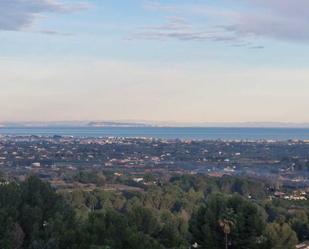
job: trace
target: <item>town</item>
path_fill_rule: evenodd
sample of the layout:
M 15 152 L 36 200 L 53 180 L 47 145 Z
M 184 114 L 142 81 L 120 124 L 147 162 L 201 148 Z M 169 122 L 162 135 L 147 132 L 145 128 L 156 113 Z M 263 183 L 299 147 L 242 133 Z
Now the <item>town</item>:
M 0 170 L 9 178 L 23 180 L 30 174 L 34 174 L 45 180 L 51 182 L 57 189 L 72 184 L 73 177 L 80 172 L 93 172 L 97 174 L 104 172 L 118 177 L 129 176 L 137 182 L 143 182 L 145 174 L 162 180 L 178 174 L 201 174 L 213 177 L 234 176 L 244 176 L 270 182 L 280 190 L 280 186 L 291 191 L 302 191 L 309 186 L 309 141 L 244 141 L 170 140 L 146 138 L 100 138 L 57 136 L 48 137 L 44 136 L 1 136 L 0 141 Z M 306 198 L 286 195 L 278 190 L 275 195 L 285 198 Z

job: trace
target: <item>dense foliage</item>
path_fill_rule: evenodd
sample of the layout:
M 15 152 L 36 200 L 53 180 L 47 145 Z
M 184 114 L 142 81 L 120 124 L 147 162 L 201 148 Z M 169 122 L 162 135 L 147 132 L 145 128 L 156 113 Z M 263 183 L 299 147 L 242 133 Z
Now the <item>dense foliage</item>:
M 132 249 L 197 248 L 218 249 L 224 248 L 237 249 L 262 249 L 281 248 L 292 249 L 299 240 L 309 239 L 309 224 L 308 220 L 309 208 L 306 203 L 297 206 L 291 202 L 280 200 L 267 200 L 267 185 L 253 180 L 229 177 L 211 178 L 199 175 L 196 176 L 176 176 L 163 183 L 144 186 L 143 191 L 104 191 L 99 188 L 92 191 L 75 190 L 58 193 L 48 184 L 33 176 L 29 177 L 25 182 L 2 182 L 0 188 L 0 249 L 7 249 Z M 106 177 L 80 173 L 77 179 L 81 181 L 96 181 L 103 183 Z

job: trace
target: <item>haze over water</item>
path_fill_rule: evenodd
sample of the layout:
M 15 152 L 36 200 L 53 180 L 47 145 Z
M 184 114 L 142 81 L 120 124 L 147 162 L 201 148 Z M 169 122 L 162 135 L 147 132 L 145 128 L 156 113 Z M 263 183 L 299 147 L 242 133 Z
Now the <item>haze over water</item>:
M 303 140 L 309 140 L 309 128 L 200 128 L 184 127 L 186 128 L 178 127 L 34 127 L 20 127 L 18 128 L 14 127 L 6 128 L 2 127 L 0 130 L 0 135 L 32 135 L 51 136 L 58 135 L 65 136 L 88 137 L 142 137 L 168 139 L 207 140 L 216 140 L 220 139 L 225 140 L 286 140 L 292 139 Z

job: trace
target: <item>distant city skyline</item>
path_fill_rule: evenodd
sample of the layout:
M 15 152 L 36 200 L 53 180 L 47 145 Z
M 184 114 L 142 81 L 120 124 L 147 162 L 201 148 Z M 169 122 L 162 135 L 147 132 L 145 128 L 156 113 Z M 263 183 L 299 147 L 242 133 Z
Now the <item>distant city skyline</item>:
M 114 120 L 139 120 L 153 122 L 213 123 L 230 122 L 260 122 L 309 123 L 309 55 L 308 42 L 309 2 L 305 0 L 270 0 L 266 1 L 248 0 L 194 0 L 190 1 L 180 0 L 40 0 L 2 0 L 0 4 L 0 122 L 30 122 Z

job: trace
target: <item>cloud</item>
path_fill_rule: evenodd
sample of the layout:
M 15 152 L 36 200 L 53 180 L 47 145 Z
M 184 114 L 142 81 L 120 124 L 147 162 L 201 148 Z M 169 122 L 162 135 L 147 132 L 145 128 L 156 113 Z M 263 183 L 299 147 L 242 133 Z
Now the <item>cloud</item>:
M 230 42 L 237 47 L 246 46 L 244 41 L 253 42 L 259 38 L 301 42 L 309 40 L 309 30 L 308 26 L 309 20 L 309 0 L 269 0 L 265 1 L 255 0 L 228 0 L 224 1 L 218 1 L 216 5 L 210 4 L 206 0 L 203 4 L 193 3 L 167 4 L 151 1 L 145 4 L 145 9 L 149 11 L 155 11 L 171 15 L 172 14 L 182 17 L 184 16 L 189 20 L 193 20 L 197 15 L 200 19 L 199 23 L 191 24 L 190 28 L 178 26 L 173 25 L 169 22 L 164 25 L 155 27 L 151 27 L 147 30 L 136 32 L 135 34 L 137 38 L 166 40 L 166 39 L 189 40 L 203 41 L 208 40 Z M 250 44 L 250 48 L 258 49 L 262 49 L 263 46 Z M 227 8 L 226 2 L 233 3 L 236 8 Z
M 30 27 L 33 23 L 41 14 L 48 13 L 68 13 L 80 10 L 89 7 L 89 5 L 82 3 L 75 3 L 67 4 L 57 0 L 2 0 L 0 3 L 0 30 L 9 31 L 19 31 L 24 30 Z
M 233 20 L 238 17 L 238 13 L 229 10 L 217 8 L 206 4 L 193 4 L 189 3 L 181 4 L 164 4 L 160 2 L 149 1 L 145 3 L 144 8 L 148 11 L 153 11 L 170 15 L 173 15 L 167 18 L 163 24 L 143 26 L 130 34 L 129 39 L 136 39 L 155 40 L 166 41 L 170 40 L 203 42 L 204 41 L 211 41 L 215 42 L 228 43 L 235 47 L 253 47 L 253 45 L 247 41 L 234 30 L 234 26 L 228 26 L 225 20 Z M 203 23 L 202 22 L 198 23 L 191 21 L 196 16 L 206 17 L 208 20 Z M 211 19 L 212 26 L 209 24 Z
M 280 40 L 295 41 L 309 41 L 309 31 L 308 27 L 309 19 L 309 1 L 303 0 L 293 1 L 295 0 L 271 0 L 265 1 L 250 0 L 246 1 L 247 7 L 250 11 L 246 12 L 238 12 L 237 17 L 224 27 L 231 32 L 234 32 L 238 35 L 243 36 L 252 35 Z
M 39 33 L 49 35 L 64 36 L 74 36 L 74 33 L 66 32 L 59 32 L 59 31 L 44 29 L 46 30 L 41 30 L 35 31 L 35 33 Z
M 231 32 L 221 32 L 218 28 L 214 29 L 209 29 L 197 28 L 195 27 L 184 19 L 174 16 L 172 17 L 168 17 L 164 24 L 155 26 L 156 25 L 142 27 L 137 31 L 130 35 L 129 39 L 138 39 L 155 40 L 159 40 L 163 41 L 170 40 L 189 41 L 187 40 L 200 41 L 204 41 L 208 40 L 212 41 L 229 42 L 236 42 L 240 44 L 241 40 Z
M 264 49 L 264 46 L 261 46 L 257 45 L 259 46 L 254 46 L 248 47 L 251 49 Z

